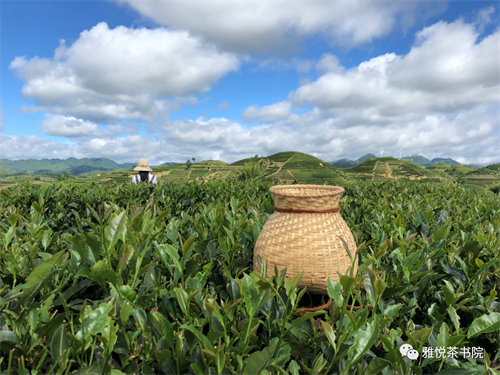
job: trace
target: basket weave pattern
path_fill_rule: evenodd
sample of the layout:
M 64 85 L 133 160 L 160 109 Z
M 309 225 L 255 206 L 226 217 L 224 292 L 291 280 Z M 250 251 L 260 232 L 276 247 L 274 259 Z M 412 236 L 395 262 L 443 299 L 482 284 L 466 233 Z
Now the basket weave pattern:
M 326 279 L 339 280 L 338 271 L 344 274 L 351 265 L 351 261 L 343 244 L 340 237 L 346 241 L 353 257 L 356 251 L 356 245 L 350 229 L 338 212 L 320 212 L 338 207 L 340 199 L 344 191 L 342 187 L 317 185 L 281 185 L 270 188 L 277 209 L 303 210 L 308 212 L 283 212 L 275 211 L 264 226 L 256 243 L 254 254 L 254 267 L 260 272 L 261 268 L 258 257 L 264 262 L 268 261 L 268 269 L 273 270 L 275 264 L 280 271 L 287 267 L 287 277 L 294 278 L 304 271 L 299 286 L 306 286 L 311 293 L 327 294 Z

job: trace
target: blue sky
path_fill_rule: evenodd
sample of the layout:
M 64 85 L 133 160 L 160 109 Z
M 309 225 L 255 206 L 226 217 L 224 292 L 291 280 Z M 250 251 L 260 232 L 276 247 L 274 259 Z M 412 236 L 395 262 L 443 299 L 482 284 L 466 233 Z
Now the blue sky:
M 493 164 L 500 161 L 499 5 L 497 1 L 288 2 L 276 1 L 158 2 L 121 0 L 113 1 L 0 1 L 1 43 L 0 158 L 19 159 L 34 158 L 107 157 L 120 162 L 133 162 L 145 156 L 152 164 L 174 161 L 218 159 L 228 162 L 255 155 L 269 155 L 283 151 L 301 151 L 331 162 L 344 157 L 357 158 L 369 152 L 379 155 L 406 156 L 421 152 L 426 158 L 451 157 L 463 163 Z

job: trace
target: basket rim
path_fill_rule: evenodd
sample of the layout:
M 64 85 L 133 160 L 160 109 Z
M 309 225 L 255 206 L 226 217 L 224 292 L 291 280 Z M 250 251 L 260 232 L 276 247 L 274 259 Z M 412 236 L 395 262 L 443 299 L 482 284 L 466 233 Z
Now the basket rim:
M 306 184 L 295 184 L 293 185 L 275 185 L 270 188 L 270 192 L 274 194 L 289 197 L 307 197 L 330 196 L 334 196 L 343 194 L 345 190 L 343 187 L 337 186 L 324 185 Z M 306 190 L 300 193 L 300 189 Z

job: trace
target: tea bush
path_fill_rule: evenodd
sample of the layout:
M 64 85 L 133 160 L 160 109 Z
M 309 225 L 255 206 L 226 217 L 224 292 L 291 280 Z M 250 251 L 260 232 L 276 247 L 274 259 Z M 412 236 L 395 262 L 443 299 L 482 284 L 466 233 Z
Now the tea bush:
M 338 282 L 329 282 L 328 297 L 313 296 L 285 276 L 285 272 L 264 267 L 263 276 L 252 271 L 253 247 L 263 225 L 272 213 L 273 202 L 269 194 L 270 185 L 257 180 L 243 181 L 218 180 L 209 182 L 133 186 L 129 183 L 32 185 L 28 183 L 0 191 L 0 373 L 19 374 L 159 374 L 405 374 L 416 373 L 467 374 L 500 373 L 500 303 L 498 299 L 500 280 L 500 203 L 497 195 L 466 191 L 460 185 L 435 185 L 417 181 L 372 183 L 362 182 L 347 186 L 340 211 L 355 235 L 359 250 L 353 261 L 361 262 L 356 276 L 348 269 Z M 427 348 L 483 348 L 482 356 L 430 356 Z M 327 302 L 330 297 L 333 302 L 322 311 L 301 313 L 299 308 Z M 414 360 L 402 355 L 399 349 L 406 342 L 421 354 Z

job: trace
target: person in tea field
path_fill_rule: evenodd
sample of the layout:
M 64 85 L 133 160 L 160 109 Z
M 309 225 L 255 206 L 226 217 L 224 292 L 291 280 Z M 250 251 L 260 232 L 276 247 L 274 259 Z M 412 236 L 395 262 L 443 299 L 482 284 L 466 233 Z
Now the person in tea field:
M 140 182 L 144 182 L 152 184 L 157 184 L 157 180 L 155 175 L 151 174 L 152 170 L 149 166 L 149 162 L 145 159 L 143 158 L 138 161 L 138 166 L 134 168 L 134 170 L 139 172 L 140 173 L 132 178 L 132 182 L 137 185 Z

